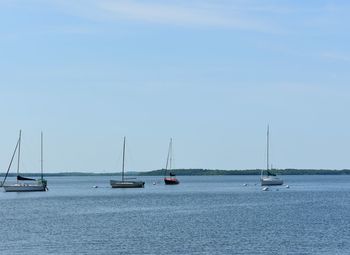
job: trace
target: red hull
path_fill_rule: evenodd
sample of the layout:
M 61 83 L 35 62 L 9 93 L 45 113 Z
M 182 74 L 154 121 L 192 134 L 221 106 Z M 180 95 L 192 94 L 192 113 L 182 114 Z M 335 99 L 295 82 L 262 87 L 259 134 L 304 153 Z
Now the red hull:
M 164 178 L 164 181 L 166 185 L 175 185 L 179 184 L 179 181 L 175 178 Z

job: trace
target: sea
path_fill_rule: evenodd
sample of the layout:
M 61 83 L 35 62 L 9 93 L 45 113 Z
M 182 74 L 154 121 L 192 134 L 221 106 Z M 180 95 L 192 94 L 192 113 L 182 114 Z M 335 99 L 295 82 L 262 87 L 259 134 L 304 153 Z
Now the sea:
M 286 185 L 270 187 L 269 191 L 263 191 L 259 183 L 259 176 L 178 176 L 181 184 L 173 186 L 165 186 L 162 181 L 162 177 L 136 177 L 146 183 L 144 189 L 112 189 L 109 185 L 109 180 L 120 178 L 109 176 L 62 177 L 47 177 L 49 191 L 33 193 L 6 193 L 0 190 L 0 254 L 168 254 L 331 254 L 350 254 L 350 175 L 300 175 L 298 176 L 282 176 Z

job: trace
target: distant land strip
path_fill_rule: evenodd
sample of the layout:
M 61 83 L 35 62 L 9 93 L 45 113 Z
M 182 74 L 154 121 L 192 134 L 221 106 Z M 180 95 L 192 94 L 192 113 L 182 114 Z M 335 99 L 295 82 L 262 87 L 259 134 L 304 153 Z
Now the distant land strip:
M 179 176 L 199 176 L 222 175 L 260 175 L 261 169 L 235 170 L 201 169 L 174 169 L 170 171 Z M 271 171 L 279 175 L 350 175 L 350 169 L 335 170 L 329 169 L 274 169 L 269 171 Z M 44 173 L 45 176 L 104 176 L 121 175 L 121 172 L 105 172 L 101 173 L 87 172 L 58 172 L 56 173 Z M 164 175 L 164 169 L 158 169 L 160 170 L 142 171 L 130 171 L 125 174 L 132 176 L 160 176 Z M 28 176 L 40 176 L 40 173 L 22 173 L 23 175 Z M 16 176 L 16 173 L 10 173 L 9 176 Z M 4 176 L 5 174 L 3 171 L 0 176 Z

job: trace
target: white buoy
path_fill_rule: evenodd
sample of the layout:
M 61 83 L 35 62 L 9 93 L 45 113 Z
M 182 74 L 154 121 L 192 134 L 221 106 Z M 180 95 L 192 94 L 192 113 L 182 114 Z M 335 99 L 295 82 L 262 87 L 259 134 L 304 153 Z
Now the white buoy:
M 267 187 L 265 187 L 261 190 L 264 191 L 268 191 L 270 189 Z
M 243 186 L 247 186 L 249 184 L 244 183 L 246 184 L 243 184 Z
M 284 186 L 287 188 L 289 188 L 289 185 Z
M 153 182 L 153 185 L 156 185 L 156 182 Z
M 94 188 L 98 188 L 98 186 L 96 185 L 94 186 L 92 187 Z

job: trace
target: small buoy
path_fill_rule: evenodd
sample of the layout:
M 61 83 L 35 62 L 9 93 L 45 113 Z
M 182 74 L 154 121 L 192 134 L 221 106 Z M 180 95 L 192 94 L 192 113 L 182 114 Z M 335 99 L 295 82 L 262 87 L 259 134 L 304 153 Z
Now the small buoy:
M 153 182 L 153 185 L 156 185 L 156 182 Z
M 289 185 L 284 186 L 287 188 L 289 188 Z
M 94 188 L 98 188 L 98 186 L 96 185 L 94 186 L 92 187 Z
M 268 191 L 270 189 L 267 187 L 265 187 L 261 190 L 264 191 Z
M 244 183 L 246 184 L 243 184 L 243 186 L 247 186 L 249 184 Z

